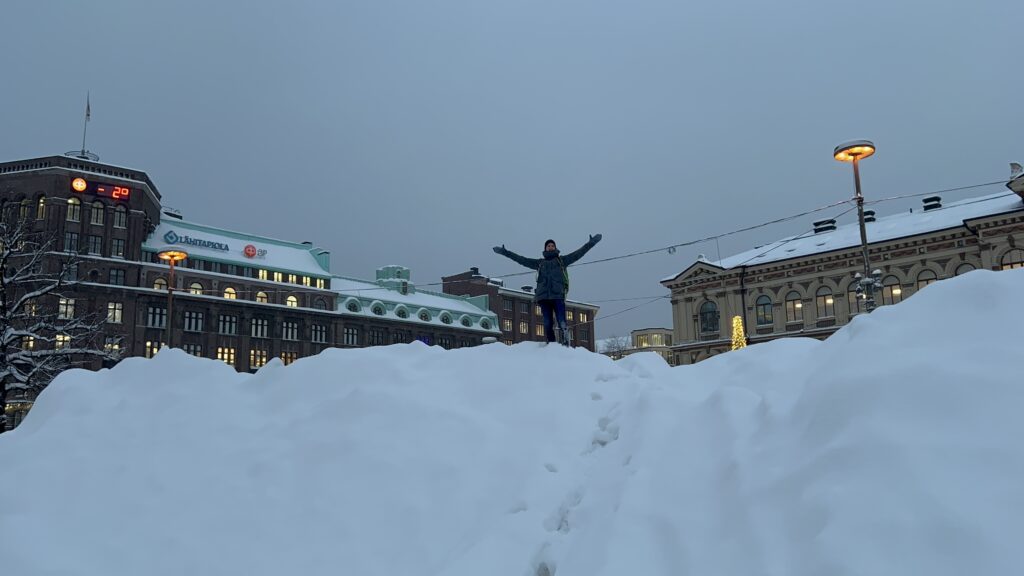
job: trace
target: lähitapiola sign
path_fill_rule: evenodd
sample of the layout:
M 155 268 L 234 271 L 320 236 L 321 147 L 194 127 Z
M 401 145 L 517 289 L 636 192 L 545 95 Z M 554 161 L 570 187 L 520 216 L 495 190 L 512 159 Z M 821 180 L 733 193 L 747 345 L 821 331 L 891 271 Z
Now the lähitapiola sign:
M 219 242 L 211 241 L 197 238 L 193 238 L 187 235 L 183 236 L 178 234 L 175 231 L 171 230 L 163 235 L 164 241 L 171 245 L 180 244 L 222 251 L 230 251 L 229 245 Z

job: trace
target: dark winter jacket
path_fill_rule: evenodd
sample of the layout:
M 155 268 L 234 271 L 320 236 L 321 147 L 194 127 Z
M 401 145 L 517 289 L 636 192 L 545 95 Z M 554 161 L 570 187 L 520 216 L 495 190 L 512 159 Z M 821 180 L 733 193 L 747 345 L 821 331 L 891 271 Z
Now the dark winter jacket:
M 558 250 L 543 252 L 543 258 L 539 259 L 526 258 L 502 247 L 495 248 L 495 252 L 507 257 L 528 268 L 538 271 L 534 300 L 554 300 L 565 299 L 567 292 L 563 270 L 580 259 L 600 240 L 601 235 L 591 237 L 589 241 L 577 250 L 565 256 L 560 256 Z

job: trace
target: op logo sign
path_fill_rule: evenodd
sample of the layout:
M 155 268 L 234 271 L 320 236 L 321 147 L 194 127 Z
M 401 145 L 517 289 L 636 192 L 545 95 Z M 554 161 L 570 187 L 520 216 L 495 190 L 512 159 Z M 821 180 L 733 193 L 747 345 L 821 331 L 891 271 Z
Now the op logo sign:
M 169 230 L 162 238 L 169 244 L 184 244 L 197 247 L 206 248 L 222 251 L 230 251 L 229 245 L 223 243 L 183 236 L 178 235 L 174 230 Z
M 253 244 L 249 244 L 244 247 L 243 252 L 244 256 L 248 258 L 261 258 L 265 257 L 267 253 L 267 249 L 257 249 Z

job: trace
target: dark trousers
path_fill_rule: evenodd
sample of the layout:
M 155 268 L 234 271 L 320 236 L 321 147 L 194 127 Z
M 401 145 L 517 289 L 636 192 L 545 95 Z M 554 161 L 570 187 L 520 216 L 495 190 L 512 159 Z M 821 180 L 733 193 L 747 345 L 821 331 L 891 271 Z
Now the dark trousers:
M 555 319 L 557 318 L 558 325 L 564 332 L 567 330 L 565 301 L 560 299 L 550 300 L 545 299 L 537 302 L 542 311 L 544 322 L 545 335 L 548 342 L 555 342 L 554 325 Z

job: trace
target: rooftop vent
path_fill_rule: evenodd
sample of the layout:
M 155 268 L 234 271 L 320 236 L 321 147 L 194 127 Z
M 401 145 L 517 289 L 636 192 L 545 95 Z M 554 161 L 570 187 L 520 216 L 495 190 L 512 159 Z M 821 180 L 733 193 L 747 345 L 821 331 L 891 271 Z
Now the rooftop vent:
M 924 198 L 922 201 L 924 205 L 924 211 L 927 211 L 935 209 L 941 208 L 941 196 L 931 196 L 933 197 Z
M 473 276 L 479 275 L 479 271 L 478 267 L 470 267 L 469 271 Z
M 490 278 L 488 281 L 489 284 L 494 285 L 499 287 L 503 287 L 504 283 L 502 279 Z
M 876 220 L 875 215 L 875 211 L 871 210 L 869 210 L 864 212 L 864 220 L 866 223 L 869 222 L 875 222 Z
M 836 229 L 836 219 L 830 219 L 829 220 L 825 220 L 814 222 L 814 232 L 815 234 L 833 231 L 837 230 Z
M 531 286 L 526 285 L 521 287 L 522 291 L 527 292 L 532 292 L 533 287 Z
M 165 207 L 163 210 L 163 215 L 180 220 L 184 218 L 183 217 L 181 211 L 173 208 Z

